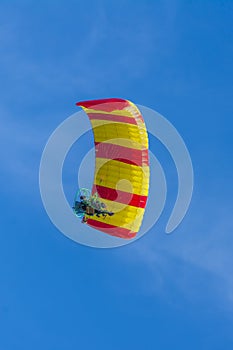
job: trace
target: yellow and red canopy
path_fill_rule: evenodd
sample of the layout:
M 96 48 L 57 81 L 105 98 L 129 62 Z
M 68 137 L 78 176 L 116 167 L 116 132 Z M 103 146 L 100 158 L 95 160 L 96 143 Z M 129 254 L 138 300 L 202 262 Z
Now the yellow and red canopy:
M 94 181 L 92 193 L 97 192 L 102 201 L 106 206 L 115 215 L 104 217 L 87 217 L 87 224 L 96 229 L 111 235 L 127 239 L 134 238 L 140 228 L 142 222 L 147 200 L 149 187 L 149 167 L 148 144 L 148 137 L 146 127 L 143 118 L 138 109 L 133 103 L 127 100 L 116 98 L 78 102 L 77 105 L 82 107 L 88 116 L 91 122 L 94 136 L 96 160 Z

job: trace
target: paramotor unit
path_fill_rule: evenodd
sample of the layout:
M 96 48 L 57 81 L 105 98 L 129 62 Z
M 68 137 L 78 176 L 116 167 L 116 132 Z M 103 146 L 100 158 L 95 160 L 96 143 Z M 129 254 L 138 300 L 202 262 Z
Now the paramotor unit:
M 102 202 L 101 202 L 99 197 L 97 193 L 93 195 L 91 195 L 91 191 L 85 188 L 80 188 L 82 189 L 78 190 L 75 196 L 73 207 L 74 212 L 77 217 L 82 219 L 82 223 L 87 223 L 88 217 L 91 216 L 101 217 L 101 215 L 104 219 L 107 215 L 111 216 L 114 214 L 111 212 L 107 211 L 106 205 Z

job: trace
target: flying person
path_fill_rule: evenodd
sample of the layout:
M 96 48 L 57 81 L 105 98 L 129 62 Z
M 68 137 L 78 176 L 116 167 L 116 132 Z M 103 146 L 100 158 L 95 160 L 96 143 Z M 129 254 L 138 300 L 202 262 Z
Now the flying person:
M 80 197 L 80 201 L 75 200 L 74 204 L 73 209 L 75 213 L 78 217 L 82 218 L 82 223 L 86 223 L 88 218 L 87 216 L 92 216 L 96 215 L 98 217 L 102 216 L 105 217 L 108 215 L 111 216 L 115 213 L 104 210 L 106 208 L 105 204 L 100 202 L 100 201 L 95 199 L 94 202 L 87 199 L 85 196 L 81 195 Z

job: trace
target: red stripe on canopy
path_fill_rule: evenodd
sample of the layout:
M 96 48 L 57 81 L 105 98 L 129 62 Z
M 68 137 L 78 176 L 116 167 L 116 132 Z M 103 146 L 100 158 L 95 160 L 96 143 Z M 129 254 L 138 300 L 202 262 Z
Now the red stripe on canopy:
M 137 166 L 149 166 L 148 151 L 146 154 L 140 150 L 126 147 L 114 144 L 104 142 L 102 143 L 98 143 L 96 146 L 96 156 L 100 158 L 102 158 L 114 160 L 118 160 L 118 161 Z
M 88 225 L 92 227 L 96 228 L 101 231 L 110 235 L 126 239 L 130 239 L 136 236 L 136 232 L 133 232 L 128 229 L 122 227 L 118 227 L 113 225 L 110 225 L 106 223 L 94 220 L 95 219 L 88 219 L 87 222 Z
M 92 191 L 93 195 L 96 191 L 97 192 L 99 197 L 103 199 L 109 200 L 128 205 L 133 206 L 140 208 L 145 208 L 147 200 L 147 196 L 140 195 L 127 192 L 110 188 L 103 186 L 98 185 L 94 185 Z
M 82 101 L 75 104 L 78 106 L 79 106 L 92 109 L 100 110 L 110 112 L 114 110 L 121 110 L 126 107 L 129 106 L 129 102 L 126 100 L 118 98 L 110 98 L 108 99 L 93 100 L 87 101 Z
M 110 121 L 114 123 L 115 122 L 120 122 L 130 124 L 137 125 L 137 121 L 134 118 L 126 116 L 120 115 L 109 114 L 99 113 L 88 113 L 88 116 L 90 120 L 106 120 Z

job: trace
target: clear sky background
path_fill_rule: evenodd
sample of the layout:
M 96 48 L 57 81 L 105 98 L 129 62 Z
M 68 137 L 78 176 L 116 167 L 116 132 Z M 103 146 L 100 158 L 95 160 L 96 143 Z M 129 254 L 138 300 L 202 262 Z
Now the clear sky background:
M 232 249 L 233 245 L 232 200 L 232 114 L 233 2 L 221 0 L 173 1 L 27 1 L 8 1 L 0 0 L 0 96 L 1 210 L 0 260 L 0 350 L 9 350 L 138 349 L 233 350 L 233 266 Z M 106 97 L 123 97 L 156 110 L 172 122 L 184 139 L 192 157 L 195 177 L 194 195 L 189 211 L 179 228 L 170 237 L 164 234 L 166 223 L 174 204 L 177 182 L 173 163 L 166 151 L 160 144 L 153 143 L 153 151 L 163 166 L 168 182 L 168 198 L 165 210 L 157 224 L 146 236 L 134 243 L 118 249 L 94 249 L 76 244 L 60 233 L 51 223 L 43 207 L 39 193 L 38 176 L 41 153 L 50 134 L 64 119 L 78 110 L 75 105 L 77 101 Z M 76 179 L 66 165 L 67 194 L 75 187 Z

